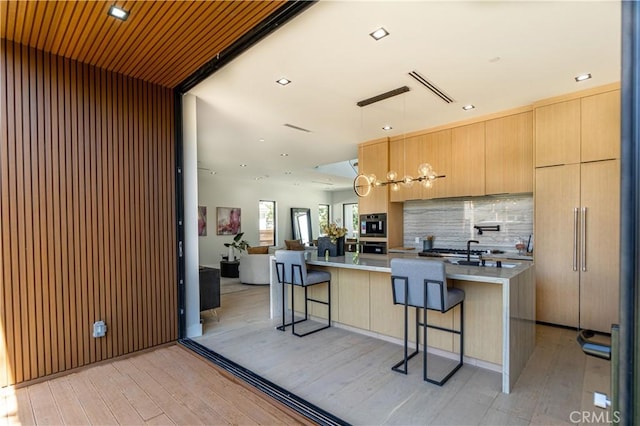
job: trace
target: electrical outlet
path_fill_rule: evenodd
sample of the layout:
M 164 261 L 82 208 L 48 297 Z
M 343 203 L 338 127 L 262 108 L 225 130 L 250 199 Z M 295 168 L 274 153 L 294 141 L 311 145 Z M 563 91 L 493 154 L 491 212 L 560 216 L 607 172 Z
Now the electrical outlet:
M 107 327 L 104 321 L 98 321 L 93 324 L 93 336 L 94 338 L 103 337 L 106 335 Z
M 420 237 L 415 237 L 415 243 L 418 244 L 420 243 Z
M 611 404 L 611 402 L 608 398 L 606 394 L 601 393 L 597 392 L 594 392 L 594 405 L 597 407 L 604 409 L 608 408 Z

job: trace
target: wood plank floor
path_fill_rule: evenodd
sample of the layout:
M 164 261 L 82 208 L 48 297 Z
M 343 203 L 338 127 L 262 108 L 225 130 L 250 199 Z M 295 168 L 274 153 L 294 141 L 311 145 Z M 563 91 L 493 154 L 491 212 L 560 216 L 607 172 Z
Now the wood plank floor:
M 443 388 L 422 381 L 420 360 L 412 360 L 408 376 L 392 372 L 389 367 L 402 356 L 400 346 L 333 327 L 301 339 L 274 329 L 278 321 L 270 321 L 268 287 L 247 286 L 222 295 L 222 307 L 217 310 L 217 317 L 203 312 L 205 334 L 197 341 L 352 424 L 455 425 L 556 425 L 575 424 L 575 412 L 600 413 L 591 404 L 593 391 L 609 393 L 609 362 L 583 355 L 575 341 L 575 331 L 538 325 L 536 350 L 511 394 L 501 394 L 499 374 L 465 364 Z M 172 346 L 88 368 L 79 372 L 9 392 L 5 389 L 0 398 L 0 424 L 299 424 L 305 421 L 286 408 L 220 372 L 209 363 L 178 346 Z
M 75 373 L 15 390 L 3 389 L 0 424 L 47 425 L 112 425 L 140 425 L 144 424 L 173 425 L 261 424 L 265 425 L 312 424 L 279 403 L 238 381 L 205 360 L 178 345 L 173 345 L 85 369 Z
M 443 388 L 423 382 L 419 356 L 411 361 L 408 376 L 392 372 L 390 366 L 402 357 L 401 346 L 337 328 L 332 328 L 301 338 L 273 329 L 280 322 L 269 320 L 269 296 L 267 287 L 251 287 L 247 290 L 223 295 L 222 307 L 218 310 L 219 322 L 210 319 L 205 322 L 205 334 L 197 341 L 331 413 L 353 424 L 402 424 L 406 425 L 443 424 L 468 425 L 476 424 L 497 425 L 554 425 L 573 424 L 578 415 L 571 412 L 601 412 L 592 405 L 593 391 L 609 393 L 609 362 L 583 355 L 575 339 L 575 331 L 545 326 L 537 326 L 537 345 L 533 355 L 511 394 L 501 394 L 501 381 L 498 373 L 467 365 L 460 369 Z

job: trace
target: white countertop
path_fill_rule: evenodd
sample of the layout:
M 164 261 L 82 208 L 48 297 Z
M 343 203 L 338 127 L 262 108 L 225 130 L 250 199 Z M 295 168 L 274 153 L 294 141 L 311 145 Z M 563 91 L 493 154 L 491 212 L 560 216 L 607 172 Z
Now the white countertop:
M 446 261 L 447 258 L 427 258 L 418 256 L 417 253 L 410 254 L 400 253 L 391 253 L 386 255 L 368 254 L 360 254 L 356 257 L 354 253 L 345 253 L 345 256 L 335 257 L 329 257 L 327 262 L 324 257 L 318 257 L 316 252 L 307 251 L 307 264 L 313 265 L 362 270 L 367 271 L 382 272 L 391 273 L 390 262 L 392 258 L 418 258 L 422 260 L 427 260 Z M 531 262 L 514 260 L 507 263 L 517 264 L 512 268 L 505 268 L 473 266 L 463 266 L 446 263 L 446 268 L 447 278 L 474 281 L 501 283 L 514 277 L 532 266 Z

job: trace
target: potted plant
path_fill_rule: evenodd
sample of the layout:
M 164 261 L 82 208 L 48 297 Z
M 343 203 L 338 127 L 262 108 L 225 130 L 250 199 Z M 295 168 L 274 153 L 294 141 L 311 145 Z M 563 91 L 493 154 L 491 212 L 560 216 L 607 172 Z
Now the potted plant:
M 235 257 L 234 248 L 241 252 L 245 250 L 249 247 L 249 243 L 245 240 L 242 239 L 244 233 L 240 231 L 234 238 L 232 242 L 228 243 L 224 243 L 224 246 L 229 249 L 228 256 L 228 261 L 234 261 Z

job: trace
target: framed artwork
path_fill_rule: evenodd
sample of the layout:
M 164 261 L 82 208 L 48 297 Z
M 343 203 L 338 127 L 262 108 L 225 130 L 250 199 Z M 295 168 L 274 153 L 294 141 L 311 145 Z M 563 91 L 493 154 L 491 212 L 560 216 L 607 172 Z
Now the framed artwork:
M 217 207 L 217 235 L 233 235 L 238 234 L 241 230 L 241 208 Z
M 207 209 L 206 206 L 198 206 L 198 235 L 201 236 L 206 236 L 207 234 L 207 222 L 206 213 Z

